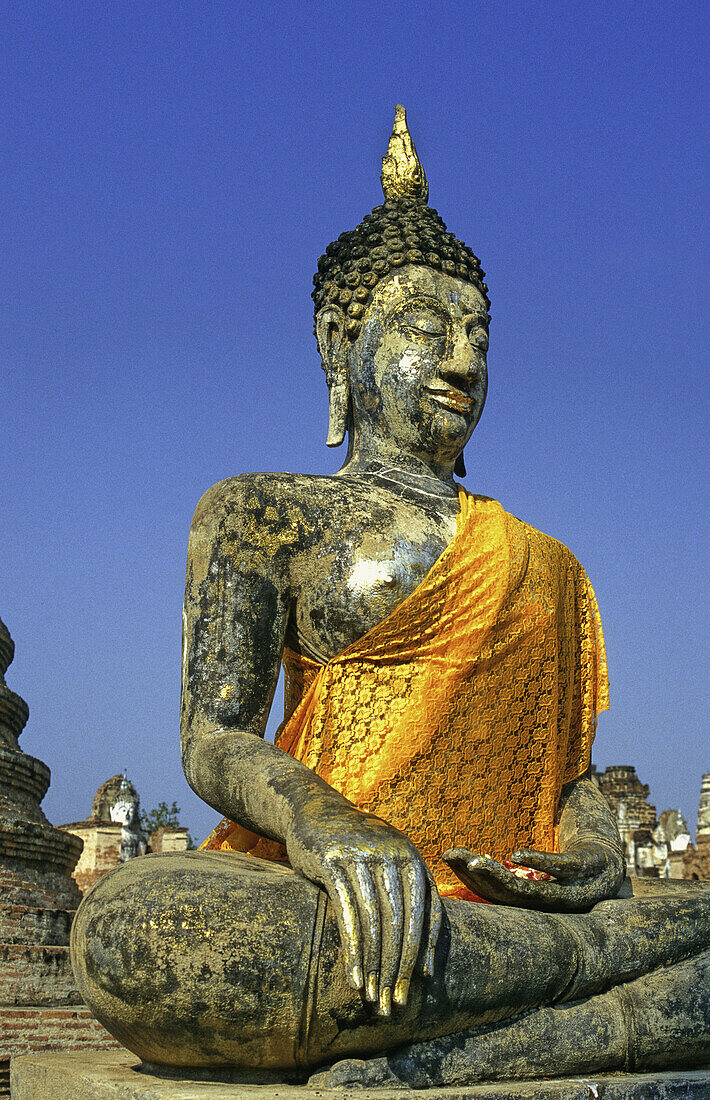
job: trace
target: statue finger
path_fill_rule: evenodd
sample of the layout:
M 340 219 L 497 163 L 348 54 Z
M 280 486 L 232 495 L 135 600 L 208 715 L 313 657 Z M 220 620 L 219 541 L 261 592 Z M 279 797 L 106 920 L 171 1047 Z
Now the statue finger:
M 530 880 L 521 879 L 502 868 L 495 867 L 473 866 L 469 865 L 466 869 L 467 873 L 464 879 L 474 893 L 486 900 L 502 904 L 515 905 L 525 904 L 524 899 L 529 898 L 533 893 Z
M 498 862 L 489 856 L 480 854 L 464 848 L 458 847 L 444 852 L 441 857 L 457 874 L 484 873 L 500 878 L 502 882 L 506 882 L 506 876 L 512 878 L 516 877 Z
M 356 896 L 346 874 L 340 867 L 331 865 L 325 869 L 329 883 L 328 894 L 334 908 L 342 947 L 345 958 L 345 967 L 349 982 L 354 989 L 359 990 L 363 989 L 362 946 L 361 933 Z
M 552 853 L 528 849 L 520 849 L 510 856 L 510 862 L 548 874 L 561 882 L 567 882 L 586 877 L 593 872 L 588 853 L 582 851 L 567 853 Z
M 427 873 L 428 887 L 428 922 L 426 948 L 423 966 L 423 972 L 425 976 L 430 978 L 434 976 L 435 954 L 436 948 L 443 920 L 443 906 L 435 883 L 431 875 Z
M 573 846 L 565 851 L 564 855 L 570 857 L 581 856 L 583 863 L 583 874 L 589 878 L 598 876 L 604 873 L 610 868 L 610 859 L 613 866 L 621 866 L 621 852 L 612 853 L 605 845 L 593 841 L 580 842 L 577 848 Z
M 452 865 L 454 862 L 465 865 L 474 860 L 481 858 L 486 859 L 491 859 L 486 856 L 481 856 L 481 854 L 462 847 L 456 847 L 443 853 L 441 857 L 447 864 Z
M 611 869 L 605 869 L 605 871 L 586 882 L 571 886 L 558 885 L 552 908 L 573 912 L 587 912 L 599 902 L 616 896 L 623 881 L 623 875 Z
M 571 884 L 525 879 L 514 875 L 489 857 L 475 855 L 464 849 L 456 849 L 445 854 L 444 859 L 466 885 L 482 898 L 495 903 L 544 910 L 579 912 L 587 911 L 604 896 L 603 876 L 599 876 L 590 882 Z
M 538 898 L 529 903 L 532 906 L 543 910 L 573 912 L 587 912 L 602 896 L 602 892 L 590 883 L 578 884 L 548 883 L 537 883 L 533 885 L 545 887 L 540 892 Z
M 370 1002 L 377 1002 L 379 985 L 381 950 L 381 921 L 380 908 L 374 883 L 368 866 L 360 861 L 356 861 L 348 866 L 348 873 L 358 901 L 362 939 L 362 953 L 365 999 Z
M 376 868 L 375 875 L 380 901 L 382 941 L 378 1011 L 380 1015 L 387 1016 L 391 1015 L 392 992 L 399 969 L 404 918 L 404 911 L 401 882 L 396 867 L 387 859 Z
M 424 922 L 424 910 L 426 895 L 426 880 L 421 863 L 417 860 L 406 864 L 401 871 L 403 902 L 403 931 L 400 963 L 394 993 L 394 1000 L 397 1005 L 404 1006 L 407 1000 L 411 978 L 419 953 Z

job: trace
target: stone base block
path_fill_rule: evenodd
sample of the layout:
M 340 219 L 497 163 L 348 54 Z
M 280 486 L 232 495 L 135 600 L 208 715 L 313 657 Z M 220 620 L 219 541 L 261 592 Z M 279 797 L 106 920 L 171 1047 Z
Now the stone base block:
M 345 1100 L 399 1100 L 409 1096 L 425 1100 L 596 1100 L 708 1100 L 710 1096 L 710 1069 L 685 1071 L 679 1070 L 650 1074 L 619 1074 L 521 1082 L 497 1082 L 472 1086 L 421 1090 L 368 1089 L 336 1090 L 289 1085 L 266 1079 L 260 1084 L 246 1078 L 226 1080 L 224 1075 L 220 1083 L 181 1076 L 179 1071 L 167 1078 L 150 1073 L 127 1051 L 105 1054 L 78 1053 L 25 1055 L 13 1058 L 11 1072 L 12 1100 Z

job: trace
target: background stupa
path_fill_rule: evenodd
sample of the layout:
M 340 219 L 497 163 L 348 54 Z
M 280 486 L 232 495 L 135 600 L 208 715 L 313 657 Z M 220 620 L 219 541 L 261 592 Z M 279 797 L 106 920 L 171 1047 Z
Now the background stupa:
M 0 619 L 0 1097 L 9 1097 L 9 1063 L 11 1054 L 40 1050 L 112 1049 L 118 1046 L 82 1003 L 74 982 L 68 947 L 71 922 L 81 896 L 72 874 L 83 847 L 81 839 L 51 826 L 39 805 L 50 784 L 50 769 L 41 761 L 22 752 L 17 742 L 30 714 L 26 702 L 6 686 L 5 673 L 14 656 L 14 644 L 6 627 Z

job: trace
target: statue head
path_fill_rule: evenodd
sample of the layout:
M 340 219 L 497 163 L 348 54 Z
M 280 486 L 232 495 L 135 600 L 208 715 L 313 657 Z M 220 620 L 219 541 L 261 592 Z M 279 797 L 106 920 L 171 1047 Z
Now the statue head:
M 91 819 L 107 823 L 127 825 L 138 820 L 139 812 L 139 799 L 135 788 L 124 774 L 116 774 L 99 787 L 94 798 Z
M 427 409 L 410 405 L 417 389 L 437 388 L 449 396 L 448 440 L 446 416 L 437 419 L 445 451 L 454 448 L 458 474 L 464 472 L 460 454 L 477 421 L 485 399 L 485 355 L 490 304 L 480 262 L 471 250 L 448 231 L 438 213 L 427 205 L 428 185 L 407 128 L 405 109 L 397 105 L 394 126 L 381 174 L 385 203 L 373 209 L 353 231 L 343 233 L 321 256 L 314 281 L 315 331 L 330 393 L 329 446 L 338 446 L 354 423 L 362 425 L 399 407 L 398 429 L 404 428 L 409 414 L 413 446 L 425 445 Z M 372 362 L 378 343 L 389 337 L 390 329 L 399 334 L 401 358 L 398 386 L 390 363 L 390 377 Z M 389 382 L 389 393 L 378 392 L 381 381 Z M 470 336 L 469 349 L 463 347 L 461 332 Z M 447 402 L 439 400 L 439 409 L 447 409 Z M 420 371 L 410 370 L 417 359 Z

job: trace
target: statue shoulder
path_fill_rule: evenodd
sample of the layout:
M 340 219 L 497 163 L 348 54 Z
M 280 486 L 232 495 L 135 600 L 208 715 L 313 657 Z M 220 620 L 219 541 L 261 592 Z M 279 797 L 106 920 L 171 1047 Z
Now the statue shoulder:
M 513 547 L 517 544 L 524 544 L 527 548 L 528 557 L 546 563 L 553 571 L 584 570 L 578 560 L 566 544 L 506 511 L 504 512 L 509 542 Z
M 331 479 L 314 475 L 283 473 L 248 473 L 224 479 L 207 490 L 198 502 L 191 525 L 191 543 L 225 538 L 237 540 L 241 546 L 267 550 L 272 555 L 281 548 L 296 549 L 303 546 L 314 527 L 311 514 L 329 494 L 327 484 Z

